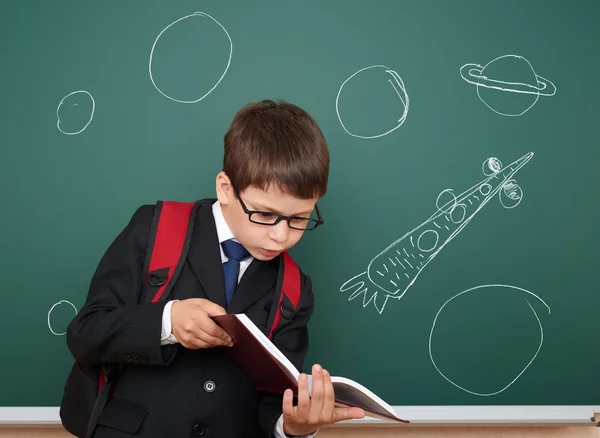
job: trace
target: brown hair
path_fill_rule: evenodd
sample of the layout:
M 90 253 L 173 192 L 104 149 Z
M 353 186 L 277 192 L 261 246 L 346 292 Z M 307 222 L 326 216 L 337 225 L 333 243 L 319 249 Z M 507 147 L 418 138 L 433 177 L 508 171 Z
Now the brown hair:
M 330 159 L 326 141 L 316 121 L 304 110 L 295 105 L 282 101 L 263 100 L 245 105 L 235 116 L 224 138 L 224 147 L 223 170 L 228 176 L 235 187 L 240 192 L 250 186 L 267 189 L 270 184 L 275 184 L 285 192 L 302 199 L 319 198 L 325 195 L 327 187 Z

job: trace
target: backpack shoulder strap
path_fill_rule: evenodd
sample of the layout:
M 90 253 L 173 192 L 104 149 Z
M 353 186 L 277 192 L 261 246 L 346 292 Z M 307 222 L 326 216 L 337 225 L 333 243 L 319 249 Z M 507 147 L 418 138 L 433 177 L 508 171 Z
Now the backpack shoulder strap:
M 196 211 L 200 203 L 192 203 L 172 201 L 158 201 L 156 206 L 147 246 L 143 272 L 146 277 L 142 290 L 141 303 L 155 302 L 166 299 L 169 294 L 170 290 L 184 263 L 191 238 Z M 104 365 L 99 372 L 97 395 L 89 420 L 85 437 L 90 438 L 94 432 L 100 414 L 111 395 L 114 384 L 122 370 L 122 366 Z
M 142 302 L 144 303 L 161 301 L 167 298 L 174 283 L 181 270 L 188 251 L 194 224 L 194 220 L 199 203 L 171 201 L 157 201 L 149 238 L 144 265 L 144 274 L 146 278 L 143 289 Z
M 301 279 L 299 267 L 287 251 L 283 253 L 283 259 L 280 263 L 277 288 L 280 292 L 279 298 L 275 303 L 275 313 L 268 336 L 271 340 L 276 329 L 285 322 L 292 319 L 299 304 L 301 293 Z

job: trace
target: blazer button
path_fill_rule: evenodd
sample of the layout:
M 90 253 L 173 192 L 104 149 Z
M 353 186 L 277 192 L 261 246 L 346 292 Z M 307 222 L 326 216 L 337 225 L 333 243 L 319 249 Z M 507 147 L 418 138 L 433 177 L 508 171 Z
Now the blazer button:
M 193 434 L 196 436 L 200 436 L 204 435 L 205 430 L 203 426 L 199 424 L 195 424 L 193 428 Z
M 212 392 L 216 389 L 216 385 L 213 381 L 209 380 L 205 382 L 204 387 L 205 391 L 208 392 Z
M 129 363 L 132 362 L 132 358 L 131 354 L 127 353 L 123 355 L 124 360 Z

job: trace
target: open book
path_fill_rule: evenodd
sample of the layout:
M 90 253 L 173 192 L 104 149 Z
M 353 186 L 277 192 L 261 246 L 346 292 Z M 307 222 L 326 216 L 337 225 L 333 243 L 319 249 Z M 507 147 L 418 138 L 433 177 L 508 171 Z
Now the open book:
M 230 314 L 215 316 L 211 318 L 230 335 L 234 343 L 234 347 L 225 347 L 229 354 L 252 382 L 256 389 L 276 393 L 284 393 L 286 389 L 292 389 L 296 397 L 298 393 L 298 379 L 300 372 L 255 324 L 244 314 Z M 362 385 L 348 378 L 331 376 L 334 389 L 336 407 L 358 407 L 363 409 L 368 416 L 407 423 L 409 422 L 398 417 L 391 406 L 371 391 Z M 309 394 L 311 394 L 311 375 L 309 375 Z

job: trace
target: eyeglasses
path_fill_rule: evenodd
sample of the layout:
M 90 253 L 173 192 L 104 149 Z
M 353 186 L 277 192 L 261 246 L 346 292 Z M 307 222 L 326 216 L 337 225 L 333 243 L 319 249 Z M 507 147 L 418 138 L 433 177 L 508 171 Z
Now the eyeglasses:
M 277 224 L 282 220 L 287 220 L 289 228 L 305 231 L 311 231 L 324 223 L 317 205 L 315 207 L 318 219 L 294 216 L 286 216 L 277 214 L 272 212 L 268 212 L 249 210 L 243 201 L 238 191 L 232 184 L 232 188 L 237 196 L 244 211 L 249 217 L 250 221 L 257 224 L 273 226 Z

